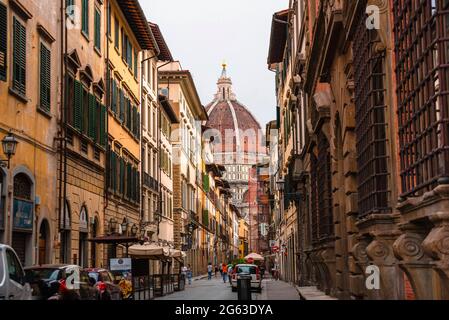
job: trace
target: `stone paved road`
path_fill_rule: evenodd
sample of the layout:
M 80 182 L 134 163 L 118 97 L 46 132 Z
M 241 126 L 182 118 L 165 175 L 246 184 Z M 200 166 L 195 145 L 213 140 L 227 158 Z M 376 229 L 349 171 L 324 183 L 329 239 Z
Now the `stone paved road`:
M 222 280 L 218 277 L 211 280 L 204 279 L 193 281 L 191 285 L 186 284 L 186 290 L 159 298 L 156 300 L 237 300 L 237 293 L 232 291 L 229 283 L 224 284 Z M 252 300 L 299 300 L 299 295 L 295 289 L 285 282 L 268 279 L 263 280 L 263 289 L 261 294 L 253 292 Z

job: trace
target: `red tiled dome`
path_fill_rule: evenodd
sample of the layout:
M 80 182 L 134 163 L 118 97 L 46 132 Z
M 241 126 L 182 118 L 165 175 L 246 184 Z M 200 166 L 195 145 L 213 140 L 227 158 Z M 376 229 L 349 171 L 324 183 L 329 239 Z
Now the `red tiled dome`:
M 233 152 L 254 153 L 264 153 L 265 149 L 262 145 L 262 139 L 263 133 L 259 123 L 247 108 L 236 99 L 232 89 L 232 84 L 231 79 L 226 76 L 226 69 L 224 68 L 221 78 L 218 81 L 218 91 L 214 99 L 206 108 L 209 118 L 205 126 L 218 131 L 214 136 L 214 152 Z

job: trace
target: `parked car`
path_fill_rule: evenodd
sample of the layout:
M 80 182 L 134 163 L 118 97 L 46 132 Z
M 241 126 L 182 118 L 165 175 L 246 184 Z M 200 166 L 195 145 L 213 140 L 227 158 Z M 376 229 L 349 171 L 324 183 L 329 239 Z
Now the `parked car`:
M 0 300 L 31 300 L 32 290 L 30 286 L 26 281 L 25 273 L 21 263 L 17 255 L 13 249 L 6 245 L 0 244 Z
M 88 272 L 89 277 L 95 279 L 96 283 L 95 285 L 98 289 L 100 294 L 100 300 L 122 300 L 122 296 L 120 287 L 114 282 L 114 278 L 112 274 L 108 270 L 101 268 L 90 268 L 84 270 Z
M 25 268 L 26 277 L 28 281 L 33 289 L 33 299 L 38 300 L 99 300 L 100 296 L 99 289 L 95 286 L 96 282 L 94 278 L 89 278 L 89 274 L 80 267 L 76 265 L 62 265 L 42 265 Z
M 237 291 L 238 279 L 243 275 L 251 275 L 251 288 L 261 293 L 262 287 L 262 279 L 260 269 L 257 265 L 251 264 L 239 264 L 234 267 L 232 272 L 231 283 L 231 288 L 233 292 Z

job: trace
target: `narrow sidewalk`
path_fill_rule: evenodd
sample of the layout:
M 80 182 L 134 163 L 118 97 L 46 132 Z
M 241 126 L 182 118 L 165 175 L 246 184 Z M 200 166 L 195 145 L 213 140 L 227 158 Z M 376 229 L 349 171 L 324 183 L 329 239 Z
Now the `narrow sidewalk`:
M 295 288 L 288 283 L 281 280 L 275 280 L 270 277 L 263 280 L 263 289 L 259 297 L 257 297 L 257 300 L 300 300 L 300 296 Z

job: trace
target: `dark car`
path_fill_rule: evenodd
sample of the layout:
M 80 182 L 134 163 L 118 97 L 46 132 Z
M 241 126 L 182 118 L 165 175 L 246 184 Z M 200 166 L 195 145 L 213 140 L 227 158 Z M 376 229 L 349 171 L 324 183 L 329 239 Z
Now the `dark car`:
M 44 265 L 25 268 L 26 279 L 33 289 L 33 300 L 99 300 L 100 296 L 100 292 L 95 285 L 96 283 L 95 279 L 89 277 L 88 272 L 76 265 L 64 265 Z
M 114 278 L 111 273 L 107 270 L 102 268 L 90 268 L 84 270 L 87 271 L 90 278 L 95 279 L 96 283 L 95 285 L 99 291 L 101 300 L 122 300 L 122 296 L 120 287 L 114 283 Z

